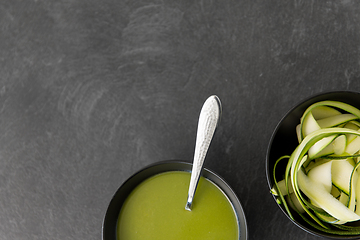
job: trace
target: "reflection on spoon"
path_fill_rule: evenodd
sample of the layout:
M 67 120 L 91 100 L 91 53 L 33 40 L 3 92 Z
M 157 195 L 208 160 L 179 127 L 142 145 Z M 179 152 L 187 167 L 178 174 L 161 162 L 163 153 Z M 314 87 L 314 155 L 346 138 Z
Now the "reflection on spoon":
M 220 118 L 222 109 L 220 100 L 217 96 L 213 95 L 208 98 L 205 102 L 201 110 L 199 118 L 196 140 L 195 150 L 192 169 L 189 189 L 187 202 L 185 206 L 185 210 L 191 211 L 191 207 L 196 189 L 200 176 L 205 157 L 211 141 Z

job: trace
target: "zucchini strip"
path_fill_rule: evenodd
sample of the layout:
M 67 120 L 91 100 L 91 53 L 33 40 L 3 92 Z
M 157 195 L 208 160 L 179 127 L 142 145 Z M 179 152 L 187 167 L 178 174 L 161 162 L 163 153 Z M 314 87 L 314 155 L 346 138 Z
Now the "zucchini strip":
M 322 106 L 329 106 L 337 108 L 354 115 L 359 119 L 360 119 L 360 110 L 348 104 L 342 102 L 334 101 L 322 101 L 315 103 L 308 107 L 305 111 L 303 115 L 300 120 L 300 129 L 303 130 L 304 120 L 311 111 L 317 107 Z M 300 135 L 301 140 L 304 138 L 303 131 L 299 131 L 301 132 L 301 137 Z

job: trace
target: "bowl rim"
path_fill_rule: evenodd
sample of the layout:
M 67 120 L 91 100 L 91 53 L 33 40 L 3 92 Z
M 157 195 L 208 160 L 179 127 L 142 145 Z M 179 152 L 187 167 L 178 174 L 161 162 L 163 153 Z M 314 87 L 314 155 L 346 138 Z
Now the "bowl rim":
M 116 226 L 114 230 L 114 224 L 117 225 L 114 221 L 114 215 L 118 215 L 123 204 L 123 202 L 131 191 L 143 181 L 150 177 L 164 172 L 175 171 L 184 171 L 191 172 L 192 163 L 182 160 L 163 160 L 147 165 L 134 173 L 123 182 L 115 192 L 111 198 L 110 202 L 108 204 L 102 224 L 102 240 L 117 240 L 117 236 L 112 236 L 108 237 L 108 233 L 112 228 L 116 233 Z M 226 181 L 220 175 L 209 169 L 203 167 L 201 175 L 217 186 L 227 198 L 232 206 L 238 221 L 239 229 L 239 240 L 248 240 L 248 228 L 244 210 L 239 199 L 234 191 Z M 125 191 L 126 195 L 119 203 L 118 198 L 122 191 Z M 111 212 L 115 205 L 117 213 Z M 138 176 L 140 176 L 140 181 L 138 180 L 133 183 Z M 126 187 L 130 184 L 133 186 Z M 147 173 L 152 171 L 154 173 Z M 181 165 L 181 168 L 177 167 Z M 123 188 L 129 188 L 126 190 Z
M 267 147 L 266 156 L 265 166 L 267 183 L 270 191 L 272 187 L 272 173 L 270 169 L 270 158 L 269 160 L 272 145 L 275 138 L 282 124 L 288 116 L 298 108 L 308 102 L 310 103 L 306 106 L 310 106 L 312 101 L 316 98 L 326 97 L 326 95 L 339 94 L 351 94 L 360 96 L 360 92 L 356 91 L 346 90 L 340 90 L 336 91 L 326 91 L 313 94 L 305 98 L 294 105 L 283 115 L 275 127 L 271 135 L 271 137 Z M 297 221 L 290 218 L 286 211 L 277 203 L 275 195 L 270 194 L 274 200 L 276 204 L 289 220 L 298 227 L 306 232 L 318 237 L 321 237 L 331 239 L 359 239 L 360 235 L 347 236 L 330 234 L 325 232 L 316 231 L 305 226 L 301 224 Z

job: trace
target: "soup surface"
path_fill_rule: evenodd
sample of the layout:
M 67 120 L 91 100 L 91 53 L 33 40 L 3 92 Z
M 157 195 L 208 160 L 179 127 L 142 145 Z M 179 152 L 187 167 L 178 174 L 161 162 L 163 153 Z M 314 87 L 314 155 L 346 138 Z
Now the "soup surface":
M 195 194 L 192 206 L 192 211 L 185 210 L 185 207 L 190 179 L 190 173 L 177 171 L 172 171 L 156 175 L 146 180 L 134 189 L 125 202 L 119 215 L 117 232 L 118 236 L 118 240 L 171 240 L 184 239 L 189 240 L 194 239 L 199 240 L 203 239 L 210 240 L 237 240 L 239 237 L 239 231 L 237 219 L 232 206 L 228 199 L 218 187 L 205 178 L 201 177 Z

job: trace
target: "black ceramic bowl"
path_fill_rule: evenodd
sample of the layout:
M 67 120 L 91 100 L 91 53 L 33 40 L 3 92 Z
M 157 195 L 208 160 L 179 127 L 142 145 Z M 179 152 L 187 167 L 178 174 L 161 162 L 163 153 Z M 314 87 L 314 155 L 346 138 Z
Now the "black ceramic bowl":
M 300 103 L 287 112 L 276 127 L 273 133 L 268 147 L 266 159 L 266 174 L 269 187 L 271 189 L 274 183 L 273 178 L 273 169 L 275 161 L 280 157 L 284 155 L 290 155 L 295 149 L 298 144 L 295 128 L 300 123 L 300 119 L 304 111 L 313 103 L 325 100 L 330 100 L 341 101 L 352 105 L 355 107 L 360 108 L 360 93 L 347 91 L 338 91 L 336 92 L 329 92 L 316 95 L 305 100 Z M 307 232 L 317 236 L 332 239 L 359 239 L 360 236 L 342 236 L 325 233 L 312 227 L 307 223 L 295 212 L 292 213 L 295 219 L 293 221 L 286 212 L 283 206 L 278 204 L 279 207 L 286 216 L 296 225 Z M 283 165 L 278 165 L 276 175 L 277 179 L 281 179 L 281 175 L 283 175 L 285 171 L 286 163 Z
M 111 200 L 104 218 L 102 232 L 102 240 L 122 240 L 117 238 L 116 234 L 117 228 L 117 222 L 120 210 L 125 200 L 133 189 L 146 179 L 160 173 L 171 171 L 184 171 L 191 172 L 192 164 L 180 161 L 162 161 L 164 162 L 159 162 L 146 167 L 133 175 L 121 185 Z M 239 232 L 240 232 L 239 240 L 248 240 L 248 234 L 247 225 L 243 209 L 235 193 L 225 181 L 217 174 L 205 168 L 204 168 L 201 175 L 216 184 L 227 196 L 234 208 L 238 219 Z

